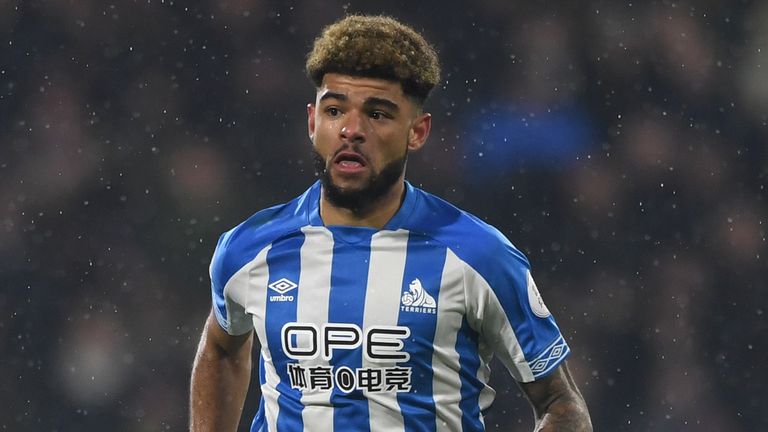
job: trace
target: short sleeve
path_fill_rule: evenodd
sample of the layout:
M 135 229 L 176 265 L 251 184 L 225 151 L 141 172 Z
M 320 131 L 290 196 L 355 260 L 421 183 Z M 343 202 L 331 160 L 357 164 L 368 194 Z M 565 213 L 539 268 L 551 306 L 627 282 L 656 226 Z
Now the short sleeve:
M 569 348 L 554 319 L 544 303 L 532 276 L 527 258 L 509 243 L 504 242 L 487 256 L 480 271 L 470 270 L 467 291 L 469 321 L 480 333 L 481 339 L 504 364 L 517 381 L 530 382 L 544 377 L 554 370 L 568 355 Z
M 209 270 L 211 282 L 212 300 L 213 309 L 219 325 L 229 334 L 234 335 L 244 334 L 253 329 L 253 323 L 246 311 L 243 299 L 234 298 L 232 293 L 238 291 L 232 288 L 238 282 L 236 275 L 239 269 L 235 261 L 231 258 L 230 241 L 231 231 L 220 237 L 212 258 Z

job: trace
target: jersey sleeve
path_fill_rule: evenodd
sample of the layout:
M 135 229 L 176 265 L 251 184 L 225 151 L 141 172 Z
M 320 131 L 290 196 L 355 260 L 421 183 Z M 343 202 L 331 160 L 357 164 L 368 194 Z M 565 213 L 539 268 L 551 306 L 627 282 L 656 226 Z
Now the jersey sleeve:
M 234 335 L 244 334 L 253 329 L 252 321 L 246 312 L 244 299 L 233 296 L 232 285 L 237 282 L 234 277 L 239 268 L 233 257 L 230 249 L 231 231 L 220 237 L 209 268 L 210 273 L 213 309 L 219 325 L 229 334 Z
M 533 279 L 527 258 L 504 238 L 498 246 L 489 248 L 489 252 L 482 261 L 480 271 L 470 270 L 466 280 L 468 316 L 468 321 L 479 333 L 485 347 L 502 361 L 515 379 L 522 382 L 530 382 L 547 376 L 566 358 L 570 350 L 553 317 L 545 305 Z

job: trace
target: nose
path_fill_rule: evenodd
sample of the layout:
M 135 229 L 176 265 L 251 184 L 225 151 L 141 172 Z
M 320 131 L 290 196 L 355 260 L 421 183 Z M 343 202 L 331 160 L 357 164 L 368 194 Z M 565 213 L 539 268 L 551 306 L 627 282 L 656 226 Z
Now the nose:
M 366 126 L 365 118 L 362 113 L 356 110 L 350 110 L 344 117 L 344 121 L 340 133 L 341 138 L 348 142 L 363 143 L 366 139 L 366 132 L 365 130 Z

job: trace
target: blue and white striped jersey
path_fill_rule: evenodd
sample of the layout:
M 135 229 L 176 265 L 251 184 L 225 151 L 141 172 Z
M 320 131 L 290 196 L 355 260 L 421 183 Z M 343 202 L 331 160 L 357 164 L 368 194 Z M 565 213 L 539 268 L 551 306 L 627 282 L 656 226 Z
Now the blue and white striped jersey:
M 492 403 L 495 392 L 487 385 L 491 358 L 497 355 L 517 381 L 529 382 L 548 375 L 567 356 L 569 348 L 536 289 L 526 258 L 496 229 L 440 199 L 408 184 L 403 205 L 383 230 L 360 227 L 324 226 L 319 214 L 320 184 L 316 183 L 301 196 L 285 204 L 262 210 L 220 238 L 211 266 L 213 306 L 220 325 L 233 336 L 254 330 L 261 345 L 260 362 L 261 403 L 251 431 L 484 431 L 483 413 Z

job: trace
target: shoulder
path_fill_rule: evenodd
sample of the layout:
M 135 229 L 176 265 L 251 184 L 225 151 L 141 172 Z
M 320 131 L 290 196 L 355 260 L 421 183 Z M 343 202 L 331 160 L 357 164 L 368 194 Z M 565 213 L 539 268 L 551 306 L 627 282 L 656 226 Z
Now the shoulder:
M 415 193 L 418 194 L 415 208 L 407 228 L 413 232 L 427 236 L 443 244 L 462 261 L 484 275 L 490 276 L 501 269 L 523 271 L 531 268 L 527 257 L 499 230 L 476 216 L 430 193 L 414 188 Z
M 282 236 L 295 231 L 309 224 L 310 215 L 313 209 L 312 200 L 315 190 L 315 185 L 302 195 L 288 202 L 259 211 L 228 231 L 222 234 L 218 241 L 211 264 L 211 276 L 215 283 L 220 283 L 222 287 L 231 276 L 246 264 L 255 258 L 260 251 Z

